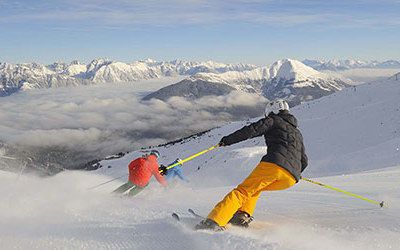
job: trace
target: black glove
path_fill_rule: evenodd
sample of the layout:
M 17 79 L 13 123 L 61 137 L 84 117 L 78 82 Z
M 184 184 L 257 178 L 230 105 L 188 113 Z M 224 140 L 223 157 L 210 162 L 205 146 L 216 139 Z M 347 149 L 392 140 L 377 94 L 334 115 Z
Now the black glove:
M 223 146 L 228 146 L 229 145 L 226 141 L 226 135 L 224 138 L 223 136 L 218 145 L 222 147 Z
M 159 168 L 159 171 L 161 175 L 166 175 L 168 171 L 167 167 L 163 165 L 162 164 Z

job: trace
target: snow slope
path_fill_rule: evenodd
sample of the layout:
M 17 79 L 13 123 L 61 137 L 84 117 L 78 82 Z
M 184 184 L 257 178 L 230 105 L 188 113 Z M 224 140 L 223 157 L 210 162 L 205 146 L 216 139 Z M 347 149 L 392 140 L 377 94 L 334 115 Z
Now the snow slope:
M 399 109 L 400 81 L 390 80 L 383 82 L 357 86 L 297 107 L 293 111 L 299 119 L 310 160 L 310 165 L 303 175 L 346 190 L 378 200 L 385 200 L 390 206 L 383 208 L 302 181 L 294 187 L 284 191 L 263 193 L 258 203 L 255 215 L 256 220 L 249 230 L 230 227 L 228 231 L 220 233 L 196 232 L 177 224 L 170 215 L 173 210 L 183 214 L 190 206 L 205 215 L 227 192 L 245 178 L 266 151 L 262 138 L 252 139 L 235 145 L 214 150 L 185 164 L 184 171 L 191 183 L 172 182 L 167 189 L 163 189 L 153 180 L 149 187 L 132 200 L 108 195 L 111 191 L 125 181 L 128 162 L 139 155 L 140 151 L 132 152 L 120 158 L 101 161 L 103 167 L 93 172 L 65 172 L 51 178 L 43 179 L 0 172 L 0 208 L 1 212 L 0 243 L 3 248 L 78 249 L 302 249 L 397 249 L 400 243 L 400 166 Z M 158 147 L 162 155 L 160 163 L 169 163 L 177 157 L 183 158 L 217 143 L 221 137 L 248 123 L 244 121 L 229 124 L 200 135 Z M 88 189 L 118 176 L 123 177 L 94 189 Z
M 149 189 L 144 191 L 132 200 L 112 196 L 107 193 L 122 181 L 101 189 L 88 191 L 86 187 L 105 181 L 105 177 L 81 172 L 67 172 L 48 179 L 41 179 L 13 176 L 0 172 L 1 187 L 7 187 L 0 189 L 1 197 L 0 210 L 1 208 L 0 243 L 3 249 L 282 249 L 286 250 L 303 249 L 315 250 L 324 249 L 375 249 L 398 249 L 400 230 L 399 226 L 400 198 L 398 190 L 400 175 L 400 166 L 377 172 L 322 178 L 318 180 L 370 197 L 390 201 L 390 207 L 381 209 L 363 201 L 356 200 L 316 186 L 302 182 L 291 189 L 279 192 L 264 193 L 258 203 L 252 227 L 248 230 L 230 227 L 228 231 L 219 233 L 195 232 L 179 225 L 171 219 L 170 212 L 175 211 L 184 213 L 188 207 L 192 207 L 202 214 L 206 214 L 219 199 L 234 186 L 219 186 L 197 187 L 192 184 L 184 185 L 178 182 L 165 190 L 152 183 Z M 189 177 L 195 180 L 196 176 L 188 173 Z

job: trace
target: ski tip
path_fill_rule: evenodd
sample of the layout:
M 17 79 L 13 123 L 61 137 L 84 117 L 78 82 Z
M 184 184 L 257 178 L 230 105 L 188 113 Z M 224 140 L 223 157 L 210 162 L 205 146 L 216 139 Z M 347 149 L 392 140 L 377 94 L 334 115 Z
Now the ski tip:
M 180 218 L 178 214 L 174 213 L 172 213 L 172 216 L 175 220 L 180 221 Z
M 383 207 L 387 207 L 386 203 L 383 201 L 379 203 L 380 207 L 382 208 Z

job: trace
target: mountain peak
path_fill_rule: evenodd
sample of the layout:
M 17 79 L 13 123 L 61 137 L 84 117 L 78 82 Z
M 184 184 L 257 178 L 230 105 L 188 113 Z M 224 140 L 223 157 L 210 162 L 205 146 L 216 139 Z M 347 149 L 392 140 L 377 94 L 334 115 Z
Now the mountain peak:
M 291 59 L 281 59 L 283 60 L 279 60 L 272 64 L 269 70 L 270 76 L 272 78 L 283 79 L 295 81 L 299 81 L 304 80 L 308 78 L 317 76 L 321 75 L 321 73 L 306 65 L 299 61 Z
M 157 61 L 153 59 L 149 58 L 147 58 L 143 60 L 138 61 L 141 62 L 148 64 L 153 64 L 157 63 Z

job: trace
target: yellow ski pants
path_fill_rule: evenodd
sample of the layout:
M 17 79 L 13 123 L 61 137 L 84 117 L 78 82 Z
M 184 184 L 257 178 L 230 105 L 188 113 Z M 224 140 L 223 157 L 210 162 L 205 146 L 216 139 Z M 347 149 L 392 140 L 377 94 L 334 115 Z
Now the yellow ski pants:
M 214 221 L 221 226 L 225 226 L 238 210 L 243 211 L 252 216 L 257 202 L 257 201 L 262 191 L 270 191 L 287 189 L 295 184 L 296 182 L 295 178 L 285 169 L 273 163 L 265 162 L 260 162 L 247 178 L 233 190 L 225 196 L 223 200 L 219 202 L 209 214 L 208 218 Z

